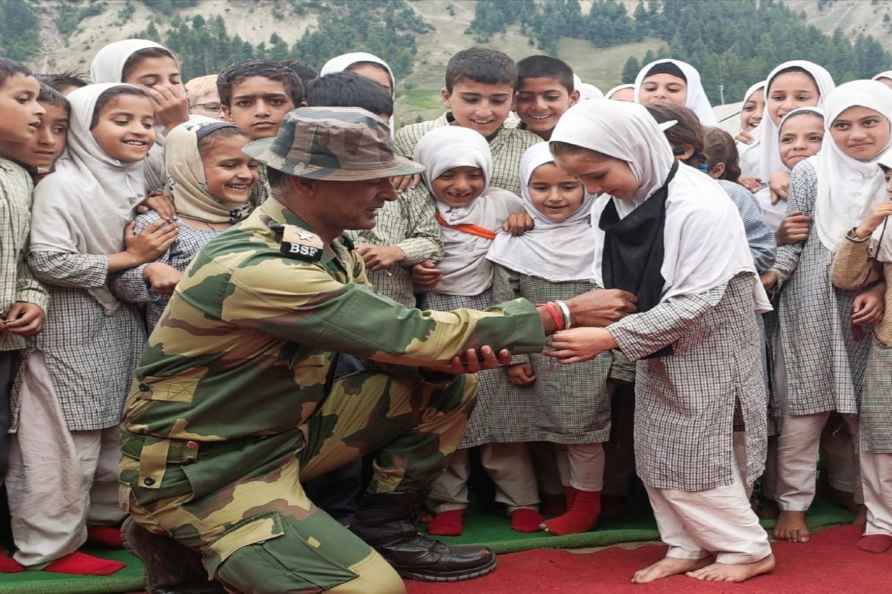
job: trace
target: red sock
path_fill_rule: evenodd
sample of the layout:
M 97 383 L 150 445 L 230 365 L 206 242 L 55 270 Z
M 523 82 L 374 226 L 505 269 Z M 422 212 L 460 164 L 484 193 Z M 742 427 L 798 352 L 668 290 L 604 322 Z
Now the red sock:
M 511 512 L 511 527 L 513 531 L 524 533 L 538 532 L 543 521 L 543 517 L 535 510 L 526 508 L 521 508 Z
M 460 536 L 463 532 L 463 518 L 464 510 L 458 509 L 435 514 L 428 525 L 428 533 L 433 535 L 446 536 Z
M 14 559 L 4 551 L 0 551 L 0 573 L 16 573 L 24 571 L 25 567 Z
M 565 486 L 564 489 L 566 504 L 566 510 L 572 509 L 575 498 L 578 490 L 571 486 Z
M 576 490 L 572 507 L 563 515 L 545 522 L 545 528 L 547 532 L 557 535 L 575 534 L 588 531 L 596 524 L 600 511 L 600 491 L 588 491 Z
M 124 545 L 120 528 L 118 527 L 94 526 L 87 528 L 87 542 L 92 545 L 103 546 L 101 547 L 116 549 L 123 549 Z
M 126 566 L 124 563 L 112 560 L 104 559 L 87 554 L 80 551 L 76 551 L 51 563 L 43 569 L 45 571 L 64 574 L 79 575 L 91 575 L 104 576 L 113 574 Z
M 857 543 L 858 548 L 864 551 L 874 553 L 883 553 L 892 548 L 892 536 L 883 534 L 875 534 L 862 536 Z

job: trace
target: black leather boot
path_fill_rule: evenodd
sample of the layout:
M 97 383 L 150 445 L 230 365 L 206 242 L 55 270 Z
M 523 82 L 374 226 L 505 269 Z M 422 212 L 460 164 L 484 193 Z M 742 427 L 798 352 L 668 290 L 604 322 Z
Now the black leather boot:
M 447 582 L 467 580 L 485 575 L 493 571 L 496 565 L 496 556 L 489 548 L 476 546 L 450 546 L 419 532 L 414 523 L 414 516 L 419 495 L 400 493 L 396 494 L 366 494 L 363 498 L 351 529 L 356 534 L 381 554 L 397 571 L 403 578 L 424 581 L 442 581 Z
M 225 589 L 216 582 L 209 582 L 201 560 L 200 554 L 177 542 L 170 538 L 152 533 L 139 526 L 128 516 L 124 522 L 122 530 L 125 545 L 129 551 L 142 560 L 145 566 L 146 578 L 146 590 L 148 594 L 226 594 Z

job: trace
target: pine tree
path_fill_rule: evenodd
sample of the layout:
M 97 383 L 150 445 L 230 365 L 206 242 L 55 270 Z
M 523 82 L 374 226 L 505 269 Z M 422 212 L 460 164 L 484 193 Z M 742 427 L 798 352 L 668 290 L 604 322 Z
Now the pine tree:
M 636 57 L 630 56 L 625 63 L 622 72 L 622 78 L 621 76 L 622 83 L 633 83 L 637 75 L 641 68 L 641 65 Z

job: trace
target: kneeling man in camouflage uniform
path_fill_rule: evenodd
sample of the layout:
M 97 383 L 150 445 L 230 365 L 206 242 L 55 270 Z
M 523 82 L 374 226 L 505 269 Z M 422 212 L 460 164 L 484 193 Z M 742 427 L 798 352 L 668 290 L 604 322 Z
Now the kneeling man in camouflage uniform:
M 407 308 L 374 293 L 367 283 L 363 261 L 342 234 L 345 229 L 372 229 L 377 209 L 396 196 L 389 178 L 420 172 L 421 166 L 393 155 L 389 129 L 382 119 L 357 108 L 301 108 L 289 113 L 277 137 L 249 144 L 244 151 L 268 166 L 274 194 L 243 223 L 212 240 L 190 265 L 151 337 L 125 411 L 121 473 L 125 501 L 138 530 L 168 537 L 200 554 L 206 574 L 232 592 L 255 593 L 314 592 L 388 593 L 405 591 L 400 577 L 452 581 L 486 574 L 496 566 L 493 552 L 481 547 L 451 547 L 420 534 L 412 522 L 412 512 L 459 443 L 475 398 L 476 376 L 460 374 L 500 364 L 490 346 L 520 352 L 539 351 L 557 323 L 552 314 L 520 298 L 484 311 L 425 312 Z M 374 453 L 374 474 L 350 531 L 312 504 L 301 484 L 368 453 Z M 605 325 L 634 309 L 631 295 L 618 291 L 594 291 L 567 302 L 575 325 Z M 336 378 L 338 352 L 362 358 L 363 370 Z M 498 359 L 511 360 L 504 349 Z

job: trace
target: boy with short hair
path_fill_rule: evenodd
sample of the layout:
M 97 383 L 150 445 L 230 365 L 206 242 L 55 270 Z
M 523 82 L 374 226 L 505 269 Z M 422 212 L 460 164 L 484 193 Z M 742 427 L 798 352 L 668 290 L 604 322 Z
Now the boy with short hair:
M 408 158 L 413 158 L 415 146 L 428 131 L 441 126 L 454 125 L 470 128 L 478 132 L 488 140 L 493 158 L 493 174 L 492 185 L 519 195 L 521 190 L 519 165 L 522 154 L 529 147 L 541 141 L 539 137 L 526 130 L 505 127 L 505 121 L 510 113 L 517 85 L 517 68 L 512 59 L 501 51 L 486 48 L 474 47 L 455 53 L 447 64 L 445 86 L 441 91 L 441 96 L 447 109 L 446 113 L 436 119 L 403 127 L 395 134 L 395 151 Z
M 547 141 L 561 116 L 579 100 L 580 93 L 574 86 L 573 70 L 561 60 L 546 55 L 533 55 L 518 62 L 518 87 L 515 100 L 515 110 L 522 122 L 518 127 L 534 133 L 542 139 Z
M 7 59 L 0 58 L 0 215 L 0 318 L 0 482 L 6 476 L 8 457 L 9 399 L 18 366 L 18 352 L 26 347 L 26 338 L 41 332 L 48 300 L 46 291 L 32 275 L 25 261 L 28 250 L 33 182 L 27 171 L 8 158 L 9 154 L 18 150 L 36 134 L 45 110 L 38 102 L 40 87 L 38 82 L 27 68 Z M 20 571 L 21 567 L 5 554 L 0 553 L 0 572 Z
M 222 111 L 225 118 L 240 128 L 243 133 L 253 140 L 275 137 L 286 114 L 302 104 L 304 99 L 304 86 L 297 74 L 282 63 L 269 60 L 250 60 L 230 66 L 218 75 L 217 86 Z M 252 195 L 251 202 L 256 206 L 260 205 L 271 193 L 266 166 L 258 168 L 259 180 Z
M 37 101 L 45 111 L 34 133 L 26 142 L 6 146 L 4 156 L 17 162 L 28 170 L 35 184 L 53 169 L 53 165 L 65 149 L 70 118 L 70 105 L 66 98 L 46 83 L 41 82 Z
M 39 74 L 37 77 L 40 82 L 49 86 L 62 95 L 66 95 L 76 89 L 84 87 L 88 84 L 80 73 L 73 71 L 64 71 L 59 73 L 43 74 Z

